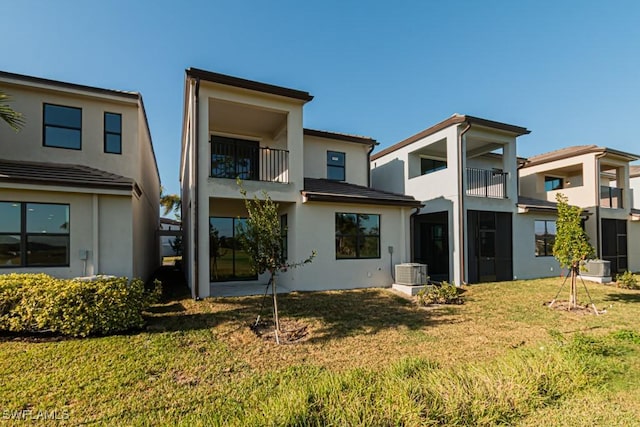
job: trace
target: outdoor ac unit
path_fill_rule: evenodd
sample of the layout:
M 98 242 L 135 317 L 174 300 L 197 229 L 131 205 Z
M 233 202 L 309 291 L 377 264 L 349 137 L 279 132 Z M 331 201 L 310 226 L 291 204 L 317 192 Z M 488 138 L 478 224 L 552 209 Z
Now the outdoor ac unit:
M 611 275 L 610 270 L 610 261 L 600 260 L 588 260 L 585 264 L 587 270 L 586 273 L 587 275 L 599 277 L 608 277 Z
M 395 283 L 407 285 L 419 285 L 424 284 L 428 281 L 427 265 L 415 263 L 405 263 L 395 265 Z

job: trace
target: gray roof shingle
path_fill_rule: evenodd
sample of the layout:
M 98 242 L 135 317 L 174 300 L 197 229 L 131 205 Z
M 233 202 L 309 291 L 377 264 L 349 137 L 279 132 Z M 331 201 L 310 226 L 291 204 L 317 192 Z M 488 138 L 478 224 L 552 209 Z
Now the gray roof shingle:
M 309 178 L 305 178 L 302 193 L 308 200 L 349 203 L 356 203 L 374 205 L 385 205 L 415 207 L 422 206 L 421 202 L 410 196 L 378 190 L 369 187 L 325 179 Z
M 88 188 L 100 188 L 126 190 L 137 189 L 137 185 L 132 179 L 97 169 L 81 165 L 31 162 L 0 159 L 0 184 L 4 182 L 52 186 L 52 185 Z

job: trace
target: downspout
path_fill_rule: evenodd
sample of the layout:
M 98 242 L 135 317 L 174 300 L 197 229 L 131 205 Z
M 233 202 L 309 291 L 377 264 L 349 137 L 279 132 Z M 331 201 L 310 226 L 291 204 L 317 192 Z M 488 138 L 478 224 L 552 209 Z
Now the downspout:
M 415 224 L 415 218 L 419 213 L 422 207 L 422 206 L 414 208 L 416 212 L 413 212 L 410 216 L 410 259 L 411 263 L 416 261 L 415 256 L 414 243 L 415 245 L 415 239 L 414 235 L 415 227 L 414 222 Z
M 596 224 L 596 258 L 601 260 L 601 231 L 600 208 L 600 188 L 601 184 L 600 179 L 600 159 L 606 155 L 606 153 L 602 153 L 595 156 L 596 179 L 595 198 L 595 216 Z
M 457 153 L 457 164 L 459 172 L 458 187 L 459 202 L 458 223 L 459 235 L 458 244 L 459 252 L 460 274 L 461 285 L 466 284 L 465 275 L 465 261 L 464 244 L 465 240 L 464 225 L 464 211 L 465 213 L 464 203 L 465 197 L 463 180 L 466 172 L 463 169 L 462 146 L 464 134 L 471 128 L 471 122 L 465 121 L 467 125 L 458 136 Z
M 370 156 L 376 145 L 372 144 L 367 153 L 367 169 L 368 167 L 367 174 L 367 187 L 371 187 L 371 163 Z
M 193 249 L 194 265 L 194 300 L 200 300 L 199 291 L 199 265 L 198 261 L 199 253 L 198 249 L 199 245 L 199 235 L 198 231 L 199 211 L 198 201 L 199 195 L 199 188 L 198 184 L 199 176 L 198 154 L 199 144 L 199 94 L 200 78 L 196 78 L 195 89 L 195 106 L 194 121 L 195 133 L 194 154 L 193 158 L 195 167 L 194 168 L 194 176 L 195 174 L 194 186 L 195 198 L 192 200 L 194 212 L 194 235 Z

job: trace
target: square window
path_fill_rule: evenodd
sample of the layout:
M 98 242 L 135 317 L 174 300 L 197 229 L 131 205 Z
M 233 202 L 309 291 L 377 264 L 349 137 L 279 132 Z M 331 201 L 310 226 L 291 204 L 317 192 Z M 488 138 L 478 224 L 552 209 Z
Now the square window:
M 335 235 L 336 259 L 380 258 L 380 215 L 373 214 L 335 213 Z
M 49 147 L 63 148 L 81 150 L 81 140 L 82 110 L 79 108 L 48 104 L 44 104 L 43 109 L 43 145 Z

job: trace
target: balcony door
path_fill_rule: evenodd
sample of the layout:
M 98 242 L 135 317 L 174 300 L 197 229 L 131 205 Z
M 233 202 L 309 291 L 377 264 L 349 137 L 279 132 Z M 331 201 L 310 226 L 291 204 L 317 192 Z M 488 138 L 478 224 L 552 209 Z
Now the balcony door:
M 228 178 L 232 179 L 239 178 L 245 180 L 258 180 L 259 174 L 259 142 L 257 141 L 239 139 L 214 135 L 211 139 L 211 177 L 218 178 Z

